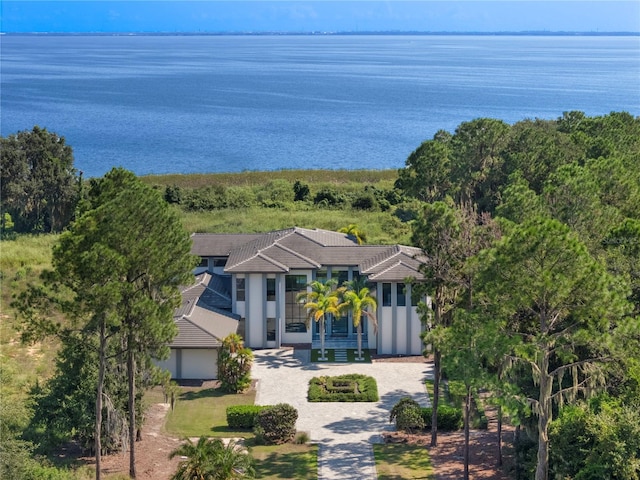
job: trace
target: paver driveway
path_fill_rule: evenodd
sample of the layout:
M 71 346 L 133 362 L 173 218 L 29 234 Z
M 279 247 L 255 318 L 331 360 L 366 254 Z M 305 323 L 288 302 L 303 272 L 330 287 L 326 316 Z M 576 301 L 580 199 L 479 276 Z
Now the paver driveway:
M 256 403 L 265 405 L 269 404 L 288 403 L 298 410 L 297 430 L 308 432 L 310 439 L 320 445 L 319 480 L 338 479 L 376 479 L 371 444 L 382 442 L 381 432 L 395 428 L 389 422 L 389 413 L 394 404 L 403 396 L 410 396 L 424 406 L 431 405 L 423 381 L 432 375 L 431 366 L 425 363 L 380 362 L 367 364 L 323 364 L 309 363 L 307 355 L 295 353 L 292 349 L 256 350 L 252 376 L 258 381 Z M 341 402 L 311 403 L 307 401 L 308 384 L 312 377 L 324 375 L 339 375 L 357 373 L 371 376 L 376 379 L 380 400 L 374 403 L 360 402 Z

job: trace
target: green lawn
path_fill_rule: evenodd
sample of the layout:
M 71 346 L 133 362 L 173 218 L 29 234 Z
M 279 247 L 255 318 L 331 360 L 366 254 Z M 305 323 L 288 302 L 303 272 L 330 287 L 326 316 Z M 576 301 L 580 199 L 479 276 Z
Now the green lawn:
M 252 431 L 243 430 L 235 431 L 228 428 L 226 418 L 226 407 L 233 405 L 253 405 L 255 398 L 255 390 L 242 394 L 230 394 L 214 388 L 198 389 L 184 389 L 179 396 L 174 411 L 169 412 L 164 429 L 170 434 L 182 437 L 198 437 L 203 435 L 211 437 L 253 437 Z
M 256 460 L 256 477 L 265 480 L 287 479 L 306 480 L 315 480 L 318 478 L 317 473 L 318 468 L 317 463 L 318 446 L 311 444 L 287 444 L 276 446 L 256 446 L 251 448 L 252 455 Z
M 426 447 L 395 444 L 374 444 L 373 448 L 378 476 L 378 480 L 402 480 L 415 479 L 434 480 L 435 476 Z

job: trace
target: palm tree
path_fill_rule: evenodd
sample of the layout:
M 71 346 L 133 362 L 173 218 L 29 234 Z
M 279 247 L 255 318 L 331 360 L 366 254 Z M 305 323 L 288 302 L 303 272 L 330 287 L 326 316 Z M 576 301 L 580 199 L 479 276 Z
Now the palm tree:
M 170 458 L 177 456 L 187 457 L 187 460 L 180 462 L 176 473 L 172 476 L 172 480 L 240 480 L 256 478 L 252 457 L 234 441 L 230 441 L 225 445 L 221 439 L 210 439 L 202 435 L 195 444 L 189 439 L 170 454 Z
M 321 354 L 320 360 L 327 360 L 325 355 L 324 340 L 325 319 L 327 314 L 339 315 L 342 308 L 339 295 L 337 291 L 333 289 L 337 282 L 335 279 L 330 279 L 325 282 L 318 281 L 314 281 L 309 284 L 311 291 L 299 293 L 296 298 L 298 302 L 305 302 L 304 307 L 308 312 L 308 320 L 312 318 L 320 324 Z
M 375 311 L 377 307 L 376 299 L 370 295 L 370 291 L 367 285 L 366 277 L 360 276 L 344 283 L 340 290 L 343 300 L 342 309 L 352 312 L 353 324 L 357 329 L 358 353 L 357 360 L 362 360 L 362 320 L 363 314 L 372 321 L 374 328 L 377 328 L 376 316 L 367 309 Z
M 364 232 L 360 230 L 356 224 L 349 224 L 348 226 L 340 228 L 338 231 L 340 233 L 344 233 L 356 239 L 358 245 L 362 245 L 366 240 L 366 236 Z

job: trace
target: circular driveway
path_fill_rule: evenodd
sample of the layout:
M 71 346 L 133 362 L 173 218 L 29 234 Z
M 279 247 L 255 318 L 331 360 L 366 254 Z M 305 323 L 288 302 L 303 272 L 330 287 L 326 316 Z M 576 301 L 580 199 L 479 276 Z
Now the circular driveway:
M 268 405 L 288 403 L 298 410 L 297 430 L 307 432 L 312 442 L 319 443 L 318 464 L 318 480 L 340 480 L 344 479 L 377 480 L 372 444 L 382 442 L 382 432 L 395 429 L 389 421 L 390 410 L 403 396 L 410 396 L 423 406 L 431 406 L 424 383 L 425 378 L 432 378 L 432 365 L 422 362 L 418 363 L 410 362 L 342 363 L 321 364 L 309 362 L 309 350 L 297 351 L 291 349 L 255 350 L 255 360 L 252 370 L 252 378 L 258 381 L 255 404 Z M 369 375 L 376 379 L 380 400 L 376 402 L 307 402 L 308 381 L 315 376 L 335 376 L 350 373 Z

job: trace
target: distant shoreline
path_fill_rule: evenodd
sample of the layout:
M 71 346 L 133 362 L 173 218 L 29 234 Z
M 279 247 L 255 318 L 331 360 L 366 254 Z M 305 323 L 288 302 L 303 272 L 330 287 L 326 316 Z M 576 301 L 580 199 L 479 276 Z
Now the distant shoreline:
M 440 32 L 418 31 L 356 31 L 318 32 L 288 32 L 265 32 L 0 32 L 0 35 L 9 36 L 539 36 L 543 37 L 556 36 L 572 36 L 577 37 L 592 36 L 596 37 L 613 36 L 640 36 L 640 32 L 582 32 L 560 31 L 526 31 L 484 32 L 450 32 L 444 31 Z

